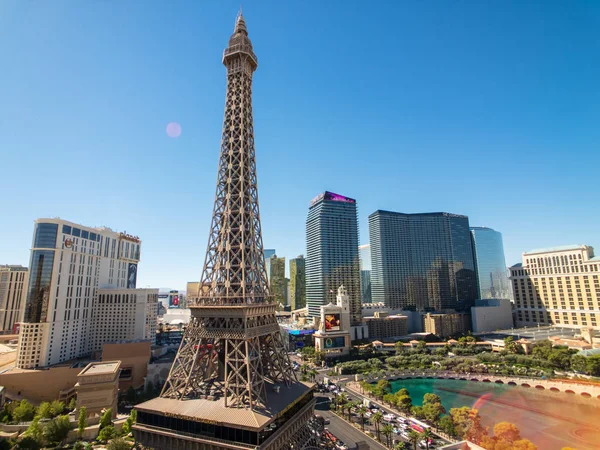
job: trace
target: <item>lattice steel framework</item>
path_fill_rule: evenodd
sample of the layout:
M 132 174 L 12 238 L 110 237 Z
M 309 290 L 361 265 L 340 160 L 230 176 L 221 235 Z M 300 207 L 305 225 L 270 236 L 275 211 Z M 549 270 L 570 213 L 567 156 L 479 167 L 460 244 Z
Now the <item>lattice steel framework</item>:
M 237 18 L 234 32 L 223 55 L 223 62 L 227 69 L 227 91 L 215 202 L 206 257 L 201 282 L 207 289 L 200 289 L 199 297 L 191 305 L 193 317 L 188 326 L 161 396 L 171 398 L 210 398 L 225 396 L 225 405 L 232 407 L 267 408 L 265 380 L 287 384 L 297 381 L 284 347 L 275 314 L 276 305 L 271 302 L 264 260 L 259 210 L 251 98 L 252 76 L 258 64 L 249 39 L 245 22 L 241 14 Z

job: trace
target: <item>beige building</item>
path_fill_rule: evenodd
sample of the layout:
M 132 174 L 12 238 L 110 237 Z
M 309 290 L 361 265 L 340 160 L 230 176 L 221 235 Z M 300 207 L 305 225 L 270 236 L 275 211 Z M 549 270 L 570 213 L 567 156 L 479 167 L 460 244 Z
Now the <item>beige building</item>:
M 2 265 L 0 268 L 0 331 L 5 332 L 9 331 L 12 332 L 16 323 L 22 323 L 25 304 L 26 292 L 28 284 L 28 268 L 18 265 Z
M 25 398 L 36 403 L 59 399 L 64 401 L 76 394 L 75 384 L 78 380 L 78 376 L 89 360 L 67 362 L 42 370 L 11 368 L 0 373 L 0 386 L 4 386 L 8 397 L 12 399 L 20 399 Z M 105 344 L 102 349 L 102 362 L 121 361 L 119 380 L 119 388 L 123 393 L 131 386 L 138 388 L 143 386 L 145 378 L 148 373 L 148 365 L 151 354 L 150 341 L 113 344 Z
M 95 339 L 94 348 L 100 348 L 105 343 L 119 341 L 148 340 L 154 344 L 156 339 L 157 315 L 158 289 L 99 289 L 97 302 L 92 313 Z
M 117 406 L 119 386 L 120 361 L 108 361 L 106 362 L 93 362 L 88 364 L 77 376 L 77 381 L 75 388 L 77 395 L 77 405 L 76 410 L 79 411 L 81 407 L 85 407 L 88 417 L 100 416 L 107 409 L 112 408 L 113 418 L 117 416 Z
M 445 337 L 459 334 L 463 334 L 470 330 L 471 324 L 471 319 L 468 314 L 451 312 L 453 313 L 427 313 L 424 317 L 424 328 L 426 333 L 431 333 L 439 337 Z
M 315 349 L 324 352 L 326 357 L 335 357 L 345 355 L 349 353 L 351 340 L 350 335 L 350 319 L 349 298 L 346 290 L 343 286 L 339 286 L 336 299 L 337 304 L 330 303 L 320 307 L 319 330 L 314 333 Z
M 136 290 L 138 263 L 140 259 L 141 241 L 137 236 L 117 232 L 105 227 L 97 228 L 84 226 L 56 218 L 47 218 L 35 220 L 30 261 L 30 275 L 18 345 L 17 367 L 27 369 L 52 366 L 72 359 L 85 357 L 101 349 L 103 342 L 119 340 L 122 335 L 132 336 L 130 329 L 134 329 L 133 339 L 142 339 L 150 337 L 145 329 L 148 316 L 140 313 L 138 323 L 145 333 L 136 335 L 138 326 L 132 320 L 138 318 L 138 303 L 147 298 L 156 307 L 155 296 L 147 290 Z M 99 303 L 99 290 L 106 294 L 110 290 L 115 293 L 106 303 Z
M 600 257 L 594 256 L 593 247 L 584 245 L 572 245 L 559 247 L 534 250 L 523 254 L 522 263 L 509 268 L 515 302 L 515 323 L 517 327 L 537 325 L 549 325 L 554 324 L 575 327 L 600 329 Z
M 370 338 L 379 339 L 392 338 L 408 335 L 408 316 L 392 315 L 386 312 L 376 311 L 372 317 L 364 317 L 364 319 L 368 328 L 368 334 Z

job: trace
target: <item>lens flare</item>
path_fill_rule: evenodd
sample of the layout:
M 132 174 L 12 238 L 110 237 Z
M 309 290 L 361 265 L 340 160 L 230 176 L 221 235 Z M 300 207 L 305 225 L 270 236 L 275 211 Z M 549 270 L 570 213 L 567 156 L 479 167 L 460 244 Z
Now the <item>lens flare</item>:
M 181 129 L 181 125 L 176 122 L 172 122 L 167 125 L 166 130 L 168 136 L 172 138 L 176 138 L 180 136 L 182 130 Z

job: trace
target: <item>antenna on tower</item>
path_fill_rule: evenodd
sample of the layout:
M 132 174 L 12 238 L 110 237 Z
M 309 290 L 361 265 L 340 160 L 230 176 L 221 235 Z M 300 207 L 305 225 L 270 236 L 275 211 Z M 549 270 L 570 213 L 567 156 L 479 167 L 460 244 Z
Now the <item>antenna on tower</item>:
M 244 5 L 240 4 L 239 12 L 238 13 L 237 18 L 241 17 L 242 15 L 243 10 L 243 6 Z

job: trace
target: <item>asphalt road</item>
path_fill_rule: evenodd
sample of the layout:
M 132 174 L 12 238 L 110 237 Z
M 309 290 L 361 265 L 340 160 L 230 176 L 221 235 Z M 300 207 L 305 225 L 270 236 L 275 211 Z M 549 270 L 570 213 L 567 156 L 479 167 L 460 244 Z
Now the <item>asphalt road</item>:
M 356 449 L 356 443 L 360 441 L 366 441 L 372 450 L 387 450 L 386 447 L 367 437 L 362 432 L 351 425 L 326 408 L 327 409 L 320 409 L 319 406 L 320 402 L 325 402 L 325 398 L 322 397 L 317 399 L 318 404 L 317 405 L 316 412 L 324 418 L 330 420 L 330 423 L 325 426 L 331 433 L 346 444 L 350 450 Z M 325 406 L 326 402 L 322 404 Z

